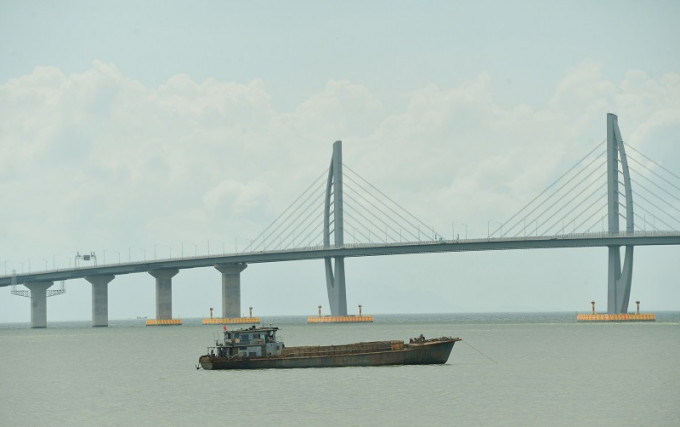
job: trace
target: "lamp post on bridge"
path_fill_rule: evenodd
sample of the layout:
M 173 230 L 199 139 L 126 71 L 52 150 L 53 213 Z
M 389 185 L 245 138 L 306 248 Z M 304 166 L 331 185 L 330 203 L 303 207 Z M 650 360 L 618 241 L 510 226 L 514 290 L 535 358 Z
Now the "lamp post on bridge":
M 562 220 L 563 225 L 562 230 L 562 235 L 565 235 L 565 226 L 572 222 L 573 225 L 572 234 L 575 234 L 575 219 L 572 220 L 567 222 L 566 221 L 566 224 L 564 220 Z
M 172 259 L 172 247 L 169 245 L 159 245 L 162 247 L 168 248 L 169 250 L 169 259 Z M 157 244 L 154 244 L 154 259 L 157 260 Z
M 490 220 L 488 220 L 487 223 L 487 234 L 488 232 L 487 238 L 490 238 L 491 235 L 490 230 L 490 223 L 499 224 L 499 228 L 495 230 L 498 231 L 500 230 L 500 234 L 499 237 L 502 237 L 503 234 L 502 229 L 503 224 L 501 222 Z
M 181 253 L 182 259 L 184 256 L 184 241 L 181 241 Z M 199 245 L 191 243 L 194 245 L 195 249 L 195 255 L 193 256 L 197 256 L 197 246 Z
M 222 243 L 222 254 L 224 254 L 226 253 L 225 246 L 225 242 L 220 240 L 217 240 L 213 239 L 214 241 L 218 243 Z M 210 255 L 210 240 L 212 239 L 208 239 L 207 244 L 208 251 L 208 255 Z
M 536 220 L 529 222 L 530 226 L 532 222 L 534 223 L 535 227 L 535 231 L 534 236 L 538 236 L 538 224 L 537 220 Z M 524 236 L 527 237 L 526 226 L 526 220 L 524 220 Z
M 454 240 L 458 240 L 455 233 L 455 226 L 456 222 L 452 222 L 452 239 Z M 465 240 L 467 240 L 467 229 L 468 227 L 466 223 L 458 223 L 465 226 Z
M 146 261 L 146 251 L 144 248 L 136 247 L 129 247 L 129 262 L 131 262 L 131 249 L 134 248 L 143 251 L 143 261 Z

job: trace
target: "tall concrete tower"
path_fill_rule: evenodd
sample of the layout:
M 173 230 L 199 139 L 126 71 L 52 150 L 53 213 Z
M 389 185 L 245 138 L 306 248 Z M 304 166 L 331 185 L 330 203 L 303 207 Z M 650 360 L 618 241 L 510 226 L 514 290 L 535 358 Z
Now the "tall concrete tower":
M 324 247 L 331 247 L 331 233 L 333 236 L 333 246 L 340 246 L 344 244 L 343 236 L 344 232 L 343 225 L 343 202 L 342 141 L 336 141 L 333 145 L 333 152 L 327 181 L 324 211 Z M 325 262 L 326 282 L 331 314 L 335 316 L 342 316 L 347 315 L 347 307 L 345 281 L 344 257 L 326 257 Z M 335 265 L 333 270 L 333 260 Z
M 626 232 L 634 233 L 634 216 L 630 175 L 624 145 L 618 125 L 618 120 L 616 115 L 609 113 L 607 117 L 607 165 L 608 199 L 608 232 L 615 235 L 620 233 L 619 224 L 620 213 L 619 190 L 619 159 L 622 169 L 625 199 Z M 608 246 L 609 255 L 608 270 L 608 304 L 607 313 L 612 314 L 626 313 L 628 309 L 632 280 L 633 246 L 626 246 L 623 268 L 621 266 L 620 246 Z

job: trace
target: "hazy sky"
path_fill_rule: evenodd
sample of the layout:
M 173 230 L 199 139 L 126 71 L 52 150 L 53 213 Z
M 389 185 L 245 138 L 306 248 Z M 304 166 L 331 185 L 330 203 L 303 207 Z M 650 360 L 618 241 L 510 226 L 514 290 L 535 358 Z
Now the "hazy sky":
M 1 1 L 0 6 L 0 196 L 0 274 L 68 265 L 77 253 L 96 252 L 100 263 L 192 253 L 232 251 L 258 234 L 329 165 L 333 140 L 343 139 L 344 162 L 421 219 L 446 234 L 467 227 L 469 237 L 486 237 L 489 222 L 503 222 L 606 137 L 606 112 L 617 113 L 624 141 L 680 174 L 680 92 L 680 3 L 672 1 L 371 2 L 87 1 Z M 592 298 L 605 309 L 607 252 L 605 248 L 377 257 L 346 260 L 348 306 L 351 313 L 362 303 L 367 313 L 526 311 L 586 311 Z M 322 261 L 252 265 L 242 273 L 242 311 L 253 305 L 256 315 L 315 314 L 317 305 L 328 306 Z M 680 310 L 680 247 L 636 248 L 631 302 L 640 299 L 644 310 Z M 173 280 L 173 315 L 185 317 L 208 316 L 209 306 L 221 307 L 220 273 L 210 268 L 182 271 Z M 148 274 L 118 276 L 109 286 L 109 318 L 155 316 L 155 280 Z M 67 294 L 48 299 L 48 320 L 91 319 L 91 285 L 82 279 L 66 282 Z M 30 300 L 0 289 L 0 322 L 29 322 Z

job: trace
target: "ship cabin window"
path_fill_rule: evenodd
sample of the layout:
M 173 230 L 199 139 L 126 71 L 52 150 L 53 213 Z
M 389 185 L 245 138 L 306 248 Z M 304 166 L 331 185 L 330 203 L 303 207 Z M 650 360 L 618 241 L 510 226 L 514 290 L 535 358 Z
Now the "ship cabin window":
M 235 332 L 229 331 L 225 334 L 228 340 L 235 344 L 248 344 L 260 341 L 260 342 L 271 343 L 276 342 L 276 332 L 273 330 L 266 330 L 264 331 L 260 331 L 247 333 L 234 331 Z
M 250 343 L 256 336 L 256 334 L 254 338 L 254 334 L 249 334 L 247 333 L 241 334 L 238 333 L 234 335 L 235 339 L 235 341 L 233 342 L 244 344 Z
M 236 343 L 241 343 L 245 341 L 247 341 L 247 334 L 234 333 L 232 336 L 233 342 Z

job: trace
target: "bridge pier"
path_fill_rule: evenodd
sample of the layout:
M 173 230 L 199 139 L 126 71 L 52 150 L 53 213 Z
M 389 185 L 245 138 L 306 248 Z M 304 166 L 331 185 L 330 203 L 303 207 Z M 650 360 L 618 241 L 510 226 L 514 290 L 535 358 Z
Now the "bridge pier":
M 221 264 L 215 265 L 215 268 L 222 273 L 222 318 L 236 318 L 241 317 L 240 278 L 240 273 L 247 267 L 247 263 L 231 263 L 229 264 Z
M 160 270 L 152 270 L 148 272 L 156 279 L 156 320 L 168 320 L 172 319 L 172 278 L 178 273 L 179 269 L 162 269 Z
M 53 285 L 53 281 L 47 281 L 45 282 L 28 282 L 23 285 L 29 289 L 31 293 L 31 328 L 46 328 L 47 324 L 46 320 L 47 320 L 46 312 L 47 307 L 46 303 L 47 293 L 47 289 Z
M 97 275 L 95 276 L 86 276 L 85 279 L 92 284 L 92 327 L 108 327 L 108 283 L 112 281 L 115 277 L 114 275 Z

